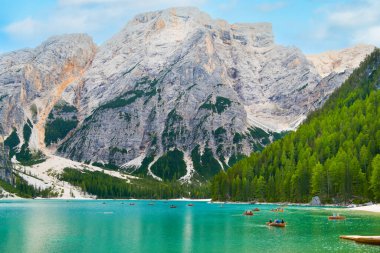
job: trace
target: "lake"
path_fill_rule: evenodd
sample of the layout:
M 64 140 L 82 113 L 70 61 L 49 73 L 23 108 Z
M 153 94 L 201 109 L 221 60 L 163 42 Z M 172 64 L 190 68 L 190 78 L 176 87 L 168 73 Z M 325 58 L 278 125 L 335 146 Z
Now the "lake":
M 173 201 L 79 200 L 0 200 L 0 252 L 131 252 L 235 252 L 380 252 L 380 246 L 362 245 L 339 239 L 340 234 L 380 235 L 380 215 L 376 214 L 337 210 L 348 217 L 346 221 L 330 221 L 326 218 L 338 209 L 329 208 L 288 206 L 283 213 L 274 213 L 270 211 L 275 205 L 221 204 L 212 204 L 205 202 L 193 202 L 194 206 L 188 206 L 186 201 Z M 284 228 L 267 227 L 264 222 L 276 218 L 282 218 L 289 224 Z M 253 216 L 242 216 L 243 211 L 257 207 L 261 210 Z M 169 208 L 173 204 L 178 208 Z

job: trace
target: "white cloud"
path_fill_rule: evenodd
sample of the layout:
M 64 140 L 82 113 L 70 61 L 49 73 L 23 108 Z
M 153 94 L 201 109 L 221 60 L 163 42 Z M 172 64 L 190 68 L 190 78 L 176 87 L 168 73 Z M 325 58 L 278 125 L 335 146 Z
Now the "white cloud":
M 38 32 L 41 27 L 41 24 L 37 21 L 29 17 L 22 20 L 12 23 L 5 27 L 5 31 L 12 36 L 17 37 L 23 38 L 33 36 L 35 36 Z
M 59 6 L 74 6 L 97 5 L 101 5 L 110 6 L 115 5 L 119 6 L 123 5 L 133 9 L 138 8 L 165 8 L 174 6 L 195 5 L 200 4 L 206 2 L 205 0 L 162 0 L 148 1 L 126 0 L 59 0 Z
M 77 6 L 89 4 L 98 4 L 114 2 L 119 2 L 122 0 L 59 0 L 59 5 L 64 6 Z
M 270 12 L 281 9 L 287 6 L 286 5 L 286 4 L 287 3 L 279 1 L 281 2 L 265 3 L 259 4 L 256 6 L 257 10 L 261 11 L 262 12 Z
M 370 27 L 362 31 L 357 31 L 354 36 L 353 41 L 356 43 L 367 43 L 375 45 L 380 46 L 380 23 L 379 25 Z
M 218 8 L 222 10 L 229 10 L 233 8 L 237 5 L 239 1 L 237 0 L 230 0 L 223 2 L 218 5 Z
M 68 33 L 88 33 L 94 37 L 97 42 L 102 42 L 110 37 L 120 29 L 135 15 L 144 12 L 167 8 L 175 6 L 196 6 L 201 7 L 208 0 L 162 0 L 148 1 L 126 0 L 59 0 L 56 8 L 51 10 L 49 15 L 42 17 L 29 17 L 25 19 L 16 21 L 10 24 L 3 29 L 10 37 L 16 40 L 22 40 L 43 41 L 48 37 L 54 35 Z
M 317 39 L 324 40 L 332 39 L 332 38 L 348 40 L 351 45 L 359 43 L 372 44 L 379 46 L 380 44 L 380 1 L 374 0 L 359 0 L 361 1 L 350 2 L 343 4 L 329 4 L 315 14 L 319 17 L 315 20 L 316 26 L 312 36 Z
M 328 14 L 328 21 L 335 26 L 344 27 L 356 27 L 364 25 L 373 24 L 371 23 L 379 22 L 380 18 L 380 1 L 373 1 L 367 0 L 369 1 L 359 1 L 363 3 L 361 4 L 350 5 L 344 6 L 339 6 L 340 9 L 332 10 L 332 12 Z

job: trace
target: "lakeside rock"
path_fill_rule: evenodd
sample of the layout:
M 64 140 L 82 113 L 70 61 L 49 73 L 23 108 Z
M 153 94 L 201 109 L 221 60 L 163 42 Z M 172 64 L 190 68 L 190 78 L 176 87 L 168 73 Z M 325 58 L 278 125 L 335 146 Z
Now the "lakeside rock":
M 322 204 L 319 197 L 318 196 L 314 196 L 311 201 L 310 204 L 312 206 L 318 206 L 322 205 Z

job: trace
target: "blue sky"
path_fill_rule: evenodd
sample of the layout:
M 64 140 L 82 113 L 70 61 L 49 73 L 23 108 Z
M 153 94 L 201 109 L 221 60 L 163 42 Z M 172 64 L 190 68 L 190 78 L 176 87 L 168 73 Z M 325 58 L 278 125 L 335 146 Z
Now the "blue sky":
M 274 0 L 269 1 L 257 0 L 148 0 L 2 0 L 0 12 L 0 53 L 28 47 L 35 47 L 50 36 L 68 33 L 87 33 L 92 36 L 97 44 L 102 43 L 120 30 L 134 15 L 143 12 L 178 6 L 196 6 L 209 14 L 214 18 L 224 19 L 231 23 L 242 22 L 272 22 L 276 43 L 288 46 L 296 46 L 306 53 L 318 53 L 324 51 L 344 48 L 360 43 L 372 44 L 380 47 L 380 0 Z

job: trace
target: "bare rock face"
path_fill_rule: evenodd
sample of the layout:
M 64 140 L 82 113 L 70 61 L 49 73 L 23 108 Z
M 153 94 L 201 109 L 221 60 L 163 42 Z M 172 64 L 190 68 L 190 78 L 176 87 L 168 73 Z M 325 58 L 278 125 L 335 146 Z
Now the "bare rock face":
M 321 77 L 326 77 L 332 73 L 340 73 L 344 72 L 348 69 L 353 69 L 357 67 L 366 55 L 370 54 L 375 48 L 374 46 L 370 45 L 356 45 L 358 46 L 337 51 L 333 51 L 325 52 L 320 54 L 312 55 L 307 56 L 308 60 L 312 62 Z
M 37 147 L 45 147 L 41 141 L 43 129 L 47 121 L 50 127 L 57 118 L 78 120 L 79 124 L 62 138 L 57 135 L 51 139 L 60 155 L 76 160 L 124 168 L 128 171 L 140 174 L 148 174 L 157 179 L 177 179 L 188 181 L 199 176 L 208 178 L 221 169 L 226 169 L 242 156 L 261 149 L 287 131 L 295 129 L 311 110 L 320 107 L 333 90 L 343 82 L 370 50 L 357 48 L 352 57 L 345 57 L 346 51 L 342 51 L 340 67 L 325 67 L 322 60 L 311 60 L 298 49 L 275 44 L 271 24 L 267 23 L 247 24 L 229 24 L 222 20 L 215 20 L 195 8 L 176 8 L 139 15 L 129 22 L 124 29 L 99 48 L 95 55 L 95 48 L 90 39 L 73 43 L 67 52 L 77 52 L 70 58 L 60 46 L 47 42 L 44 47 L 54 48 L 64 55 L 57 57 L 52 53 L 48 57 L 53 59 L 54 66 L 39 64 L 32 60 L 38 50 L 42 54 L 47 51 L 39 49 L 15 52 L 0 57 L 0 91 L 8 94 L 2 102 L 0 112 L 9 117 L 9 121 L 1 121 L 9 134 L 13 125 L 20 129 L 26 118 L 34 119 L 33 123 L 39 131 Z M 68 112 L 59 108 L 53 108 L 59 100 L 77 107 Z M 32 102 L 37 104 L 37 117 L 27 111 Z M 7 62 L 17 60 L 21 74 Z M 23 83 L 27 83 L 31 88 L 25 89 Z M 31 61 L 30 71 L 25 65 Z M 40 107 L 47 104 L 44 109 L 42 114 Z
M 58 100 L 65 99 L 74 104 L 74 90 L 66 94 L 64 92 L 70 90 L 72 86 L 76 86 L 78 81 L 91 62 L 96 50 L 91 38 L 86 35 L 77 34 L 75 35 L 69 35 L 53 37 L 48 40 L 40 46 L 34 49 L 27 49 L 0 55 L 0 126 L 8 136 L 13 131 L 17 132 L 21 141 L 18 147 L 27 142 L 30 148 L 36 150 L 40 149 L 46 151 L 44 142 L 45 134 L 45 123 L 50 112 Z M 28 140 L 24 140 L 23 134 L 23 127 L 27 124 L 28 118 L 33 132 L 28 136 Z

